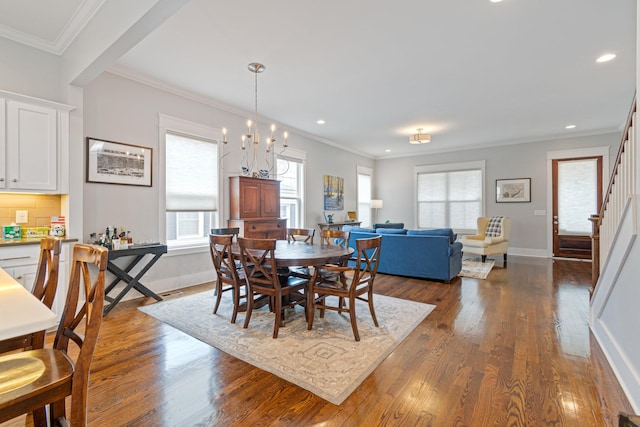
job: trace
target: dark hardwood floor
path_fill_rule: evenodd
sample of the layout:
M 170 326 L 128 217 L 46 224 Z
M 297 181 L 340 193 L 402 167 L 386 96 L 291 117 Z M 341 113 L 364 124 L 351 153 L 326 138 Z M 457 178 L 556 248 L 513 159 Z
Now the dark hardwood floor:
M 151 299 L 140 299 L 120 304 L 104 320 L 92 369 L 89 396 L 90 426 L 160 426 L 267 425 L 370 426 L 375 425 L 446 426 L 615 426 L 619 411 L 633 412 L 587 325 L 591 263 L 512 256 L 507 268 L 495 267 L 487 280 L 461 279 L 448 284 L 383 275 L 376 277 L 376 293 L 434 304 L 436 308 L 362 384 L 341 406 L 335 406 L 296 386 L 226 354 L 164 324 L 136 309 L 140 305 L 155 302 Z M 213 289 L 210 284 L 186 289 L 183 294 Z M 31 425 L 30 417 L 22 417 L 6 425 Z

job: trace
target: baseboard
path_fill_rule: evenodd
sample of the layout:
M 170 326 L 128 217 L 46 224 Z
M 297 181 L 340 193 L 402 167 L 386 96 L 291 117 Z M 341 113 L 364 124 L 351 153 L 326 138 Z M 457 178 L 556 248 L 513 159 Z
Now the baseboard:
M 508 255 L 521 256 L 533 257 L 544 258 L 549 258 L 549 255 L 545 249 L 518 248 L 509 247 L 508 251 Z

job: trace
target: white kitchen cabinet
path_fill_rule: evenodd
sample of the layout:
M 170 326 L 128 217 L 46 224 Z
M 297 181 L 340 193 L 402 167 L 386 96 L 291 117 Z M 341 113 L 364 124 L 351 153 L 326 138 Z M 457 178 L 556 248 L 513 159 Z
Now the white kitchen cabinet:
M 0 191 L 28 192 L 32 191 L 63 194 L 68 192 L 69 111 L 74 108 L 66 105 L 6 92 L 0 90 Z
M 31 291 L 35 280 L 39 258 L 40 246 L 36 244 L 31 245 L 13 245 L 4 247 L 0 247 L 0 267 L 20 283 L 28 290 Z M 63 244 L 61 250 L 59 261 L 58 284 L 52 308 L 59 322 L 62 315 L 66 298 L 69 276 L 69 265 L 67 261 L 70 244 Z

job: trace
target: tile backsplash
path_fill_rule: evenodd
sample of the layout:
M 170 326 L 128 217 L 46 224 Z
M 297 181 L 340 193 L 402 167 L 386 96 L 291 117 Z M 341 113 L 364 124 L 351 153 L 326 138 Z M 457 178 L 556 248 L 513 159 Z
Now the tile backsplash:
M 0 226 L 13 224 L 16 220 L 16 210 L 24 210 L 28 211 L 28 222 L 23 224 L 17 224 L 23 227 L 49 227 L 52 216 L 59 216 L 61 213 L 61 195 L 26 194 L 0 193 Z

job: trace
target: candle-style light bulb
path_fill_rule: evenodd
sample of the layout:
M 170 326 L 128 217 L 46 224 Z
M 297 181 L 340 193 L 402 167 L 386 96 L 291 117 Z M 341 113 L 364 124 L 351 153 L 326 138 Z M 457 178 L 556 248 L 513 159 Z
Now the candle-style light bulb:
M 252 125 L 252 121 L 250 120 L 251 119 L 247 120 L 247 127 L 248 129 L 247 134 L 247 138 L 251 138 L 251 133 L 252 135 L 251 129 Z
M 242 142 L 242 150 L 245 150 L 245 144 L 246 136 L 244 135 L 243 134 L 241 138 Z
M 285 131 L 284 134 L 284 141 L 283 146 L 285 147 L 289 146 L 287 144 L 288 132 Z
M 271 127 L 271 142 L 274 142 L 275 141 L 274 137 L 274 133 L 276 128 L 275 124 L 272 124 Z
M 227 144 L 228 140 L 227 142 L 227 129 L 225 128 L 222 129 L 223 137 L 223 143 L 226 144 Z

